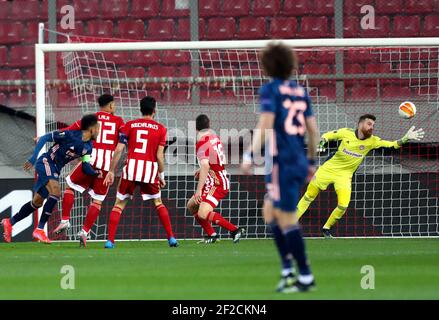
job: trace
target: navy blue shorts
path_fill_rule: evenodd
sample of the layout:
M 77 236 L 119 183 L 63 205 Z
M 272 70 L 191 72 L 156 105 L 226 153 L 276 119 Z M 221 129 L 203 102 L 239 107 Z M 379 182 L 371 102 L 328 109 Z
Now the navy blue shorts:
M 37 161 L 35 165 L 35 170 L 37 174 L 37 180 L 34 187 L 34 191 L 39 194 L 44 198 L 47 198 L 49 194 L 46 186 L 50 179 L 59 181 L 59 173 L 55 165 L 51 159 L 44 157 L 40 157 Z
M 272 202 L 274 207 L 286 212 L 295 212 L 299 200 L 300 190 L 305 180 L 306 176 L 303 172 L 298 173 L 296 167 L 284 167 L 275 162 L 271 174 L 267 174 L 265 179 L 268 197 Z

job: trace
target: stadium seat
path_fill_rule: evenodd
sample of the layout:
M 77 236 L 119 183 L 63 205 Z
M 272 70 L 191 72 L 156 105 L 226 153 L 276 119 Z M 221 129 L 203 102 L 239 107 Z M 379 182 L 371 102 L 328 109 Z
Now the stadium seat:
M 38 22 L 28 22 L 26 25 L 25 30 L 27 31 L 23 32 L 23 36 L 22 41 L 26 43 L 32 43 L 34 44 L 38 42 L 38 37 L 39 31 Z
M 155 66 L 150 67 L 148 73 L 147 71 L 148 77 L 173 77 L 175 76 L 176 68 L 172 66 L 155 65 Z
M 349 17 L 344 17 L 343 24 L 343 34 L 345 38 L 349 38 L 358 37 L 359 35 L 360 24 L 360 20 L 358 17 L 352 16 L 347 16 Z
M 305 66 L 304 64 L 303 73 L 306 74 L 313 74 L 318 75 L 325 74 L 329 74 L 331 73 L 330 66 L 327 64 L 306 64 Z
M 201 104 L 211 104 L 222 103 L 225 101 L 225 97 L 224 93 L 219 90 L 209 90 L 203 89 L 201 90 L 200 91 L 200 100 Z
M 250 0 L 235 0 L 231 1 L 224 1 L 222 15 L 226 17 L 231 17 L 248 16 L 250 13 Z
M 109 62 L 114 62 L 116 66 L 119 66 L 128 64 L 130 60 L 130 56 L 131 52 L 127 51 L 109 51 L 104 53 L 105 59 Z
M 288 39 L 293 38 L 295 37 L 297 33 L 298 23 L 296 18 L 294 17 L 289 17 L 287 18 L 281 17 L 279 18 L 275 18 L 271 19 L 270 26 L 270 30 L 269 34 L 270 38 L 284 39 Z
M 1 92 L 0 93 L 0 105 L 7 105 L 8 103 L 8 98 L 6 94 L 7 93 Z
M 76 20 L 75 22 L 74 29 L 63 29 L 59 23 L 57 26 L 57 31 L 63 33 L 77 35 L 86 35 L 86 33 L 84 29 L 85 23 L 86 22 L 82 21 Z
M 144 30 L 145 28 L 143 20 L 140 19 L 132 21 L 131 19 L 129 20 L 125 20 L 119 21 L 116 36 L 123 39 L 135 39 L 137 40 L 144 39 L 145 35 L 145 31 Z
M 0 42 L 2 45 L 7 44 L 19 43 L 21 40 L 24 27 L 22 23 L 18 22 L 1 22 L 0 25 Z
M 423 36 L 432 37 L 438 37 L 439 35 L 439 15 L 427 15 L 425 18 L 424 22 L 424 26 L 422 34 Z
M 191 60 L 191 56 L 189 51 L 171 50 L 167 50 L 163 51 L 162 59 L 162 63 L 165 65 L 173 65 L 186 64 L 190 62 Z
M 414 37 L 419 35 L 420 29 L 420 17 L 418 16 L 395 16 L 394 19 L 394 28 L 392 34 L 393 37 Z
M 351 88 L 351 94 L 346 96 L 347 101 L 376 101 L 377 94 L 377 90 L 376 87 L 358 86 L 356 86 Z
M 335 65 L 335 52 L 332 50 L 329 51 L 325 50 L 319 50 L 318 52 L 317 50 L 311 58 L 315 63 L 323 63 Z
M 34 65 L 35 55 L 35 50 L 33 45 L 29 45 L 27 46 L 12 46 L 10 49 L 9 63 L 8 65 L 12 67 L 29 67 Z
M 239 31 L 237 37 L 239 39 L 262 39 L 266 36 L 265 27 L 265 18 L 263 17 L 254 18 L 250 17 L 246 17 L 244 18 L 240 18 L 239 23 Z
M 343 4 L 343 11 L 344 15 L 361 15 L 361 7 L 368 5 L 374 7 L 376 1 L 372 0 L 348 0 L 350 1 L 345 1 Z M 377 11 L 374 13 L 379 14 Z
M 5 46 L 0 46 L 0 66 L 5 66 L 7 63 L 7 47 Z
M 97 13 L 101 12 L 99 4 L 99 0 L 74 0 L 73 4 L 75 11 L 75 19 L 82 20 L 95 19 L 97 15 Z M 104 6 L 103 4 L 103 9 L 107 8 L 113 4 L 109 3 L 107 7 L 107 3 L 106 1 Z M 98 16 L 102 19 L 102 14 Z M 112 20 L 112 17 L 107 18 Z
M 230 17 L 231 18 L 211 18 L 208 23 L 207 38 L 209 40 L 232 39 L 236 32 L 236 26 L 235 19 Z
M 335 101 L 336 99 L 336 89 L 335 85 L 331 85 L 333 86 L 327 86 L 319 87 L 318 94 L 319 97 L 325 97 L 329 100 L 327 101 Z
M 10 15 L 10 11 L 11 1 L 2 0 L 4 1 L 0 1 L 0 5 L 2 8 L 2 10 L 0 10 L 0 21 L 2 21 L 8 19 Z
M 158 101 L 162 101 L 162 92 L 159 90 L 147 90 L 147 95 L 152 97 L 156 99 Z
M 349 61 L 362 64 L 368 62 L 374 61 L 378 61 L 379 63 L 379 56 L 378 54 L 374 54 L 368 49 L 350 49 L 345 51 L 345 58 Z
M 15 20 L 22 20 L 26 21 L 30 20 L 34 20 L 38 19 L 39 15 L 39 7 L 40 1 L 36 0 L 13 0 L 15 1 L 11 1 L 11 17 Z M 4 3 L 3 5 L 2 3 L 2 11 L 3 9 Z
M 22 79 L 22 75 L 20 69 L 14 69 L 10 70 L 6 69 L 0 69 L 0 80 L 20 80 Z
M 157 1 L 132 0 L 130 16 L 134 18 L 149 18 L 158 17 L 160 12 L 160 3 L 161 2 Z
M 345 63 L 344 68 L 344 73 L 349 74 L 362 74 L 364 70 L 362 65 L 355 63 L 353 64 L 349 63 Z
M 133 51 L 131 55 L 131 60 L 130 58 L 129 64 L 135 66 L 149 66 L 153 65 L 158 64 L 161 62 L 161 51 L 155 50 L 151 50 L 147 51 L 145 50 L 142 50 L 138 51 Z
M 379 16 L 375 17 L 375 29 L 364 29 L 360 28 L 360 33 L 361 37 L 387 37 L 389 36 L 390 26 L 390 21 L 388 16 Z
M 129 78 L 144 78 L 145 76 L 145 70 L 144 68 L 139 66 L 139 67 L 124 68 L 120 68 L 121 71 L 125 71 L 126 73 L 126 77 Z
M 396 14 L 402 12 L 403 12 L 403 0 L 376 0 L 375 13 L 378 14 L 382 15 L 387 14 L 385 15 L 392 14 Z
M 128 16 L 128 0 L 105 0 L 102 5 L 102 9 L 100 13 L 101 18 L 106 19 L 113 19 L 124 18 Z
M 299 0 L 295 1 L 285 1 L 282 9 L 281 14 L 287 16 L 305 16 L 312 13 L 314 9 L 314 1 L 312 0 Z
M 17 92 L 14 92 L 10 93 L 8 102 L 8 106 L 12 108 L 25 108 L 30 107 L 35 104 L 35 93 L 34 93 L 30 95 L 28 91 L 22 91 L 21 93 Z
M 312 11 L 314 15 L 322 15 L 333 16 L 334 14 L 334 1 L 336 0 L 319 0 L 315 1 L 315 6 Z
M 163 41 L 172 40 L 174 36 L 174 22 L 172 19 L 160 20 L 154 19 L 156 20 L 149 20 L 146 35 L 146 39 L 155 41 L 153 40 Z
M 88 22 L 88 31 L 87 35 L 89 36 L 104 37 L 112 37 L 113 35 L 113 22 L 110 20 L 104 20 L 106 21 L 100 20 L 92 20 Z
M 214 0 L 199 0 L 198 3 L 199 16 L 202 17 L 206 17 L 217 16 L 220 11 L 220 1 Z
M 280 0 L 254 0 L 253 3 L 253 16 L 265 16 L 263 17 L 271 16 L 275 16 L 279 14 L 280 8 L 281 5 Z
M 67 108 L 72 107 L 76 105 L 76 99 L 74 99 L 72 92 L 62 92 L 58 93 L 58 106 L 61 108 Z
M 373 64 L 367 64 L 365 68 L 365 73 L 389 73 L 391 70 L 391 65 L 388 63 L 377 63 Z
M 165 92 L 164 96 L 164 100 L 172 104 L 187 104 L 191 103 L 191 98 L 192 97 L 188 96 L 188 91 L 186 90 L 172 90 L 169 92 Z
M 191 65 L 183 65 L 178 68 L 177 75 L 180 77 L 191 77 L 192 73 L 191 72 Z
M 406 0 L 405 3 L 405 10 L 402 11 L 405 12 L 409 14 L 415 14 L 432 13 L 433 11 L 434 4 L 434 0 Z
M 327 18 L 323 16 L 321 17 L 312 17 L 306 16 L 308 17 L 303 17 L 301 23 L 301 31 L 300 33 L 301 37 L 306 38 L 323 38 L 328 36 L 328 31 Z
M 411 96 L 411 92 L 409 87 L 407 86 L 402 87 L 394 85 L 390 85 L 388 86 L 383 86 L 382 90 L 381 91 L 381 96 L 383 100 L 384 100 L 405 99 Z
M 163 17 L 173 17 L 171 18 L 178 17 L 189 17 L 190 13 L 188 8 L 182 9 L 175 6 L 181 1 L 171 0 L 161 0 L 162 4 L 161 15 Z

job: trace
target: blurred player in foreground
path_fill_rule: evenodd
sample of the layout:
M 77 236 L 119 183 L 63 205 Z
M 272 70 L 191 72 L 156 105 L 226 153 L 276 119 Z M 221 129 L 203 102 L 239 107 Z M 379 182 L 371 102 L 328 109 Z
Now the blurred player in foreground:
M 325 152 L 325 144 L 329 141 L 339 141 L 341 142 L 336 152 L 330 155 L 324 164 L 320 166 L 312 180 L 309 184 L 305 193 L 297 206 L 298 218 L 302 216 L 321 191 L 326 190 L 329 185 L 333 184 L 337 195 L 338 203 L 323 227 L 322 232 L 325 238 L 332 238 L 330 231 L 331 227 L 343 216 L 347 209 L 350 201 L 351 193 L 352 177 L 355 172 L 366 156 L 371 150 L 383 147 L 397 149 L 411 140 L 421 140 L 424 135 L 423 129 L 415 130 L 415 127 L 411 127 L 406 134 L 400 140 L 394 141 L 387 141 L 373 135 L 376 118 L 373 114 L 363 114 L 358 121 L 358 125 L 356 129 L 344 128 L 323 134 L 319 146 L 319 152 Z
M 188 202 L 187 207 L 194 216 L 197 221 L 203 228 L 207 235 L 204 243 L 214 243 L 217 239 L 217 235 L 210 222 L 212 222 L 229 231 L 234 243 L 238 243 L 245 230 L 232 224 L 218 213 L 214 212 L 214 208 L 218 206 L 220 200 L 224 198 L 229 193 L 230 187 L 230 183 L 226 169 L 225 171 L 226 158 L 223 149 L 223 145 L 219 138 L 210 129 L 210 120 L 207 116 L 202 114 L 196 118 L 196 125 L 197 137 L 196 152 L 197 158 L 200 168 L 196 174 L 198 181 L 198 185 L 195 193 Z
M 102 204 L 108 192 L 109 187 L 104 185 L 104 180 L 109 170 L 112 157 L 119 140 L 120 131 L 124 124 L 123 118 L 114 115 L 116 108 L 113 95 L 103 94 L 98 98 L 98 102 L 100 109 L 96 114 L 100 127 L 100 133 L 95 141 L 93 141 L 93 149 L 90 163 L 94 169 L 102 173 L 98 176 L 94 176 L 86 175 L 78 164 L 66 178 L 67 186 L 62 198 L 62 218 L 60 223 L 53 233 L 58 234 L 70 227 L 69 221 L 74 201 L 74 190 L 81 193 L 87 190 L 92 200 L 87 212 L 83 227 L 79 234 L 80 244 L 85 247 L 88 234 L 96 220 L 100 212 Z M 61 131 L 70 130 L 80 130 L 80 121 L 78 121 Z
M 276 291 L 286 293 L 307 291 L 315 287 L 315 282 L 306 257 L 304 242 L 295 212 L 300 190 L 306 178 L 310 179 L 315 171 L 315 161 L 317 144 L 319 135 L 315 118 L 312 112 L 310 99 L 305 89 L 293 80 L 289 80 L 298 63 L 295 53 L 288 47 L 282 44 L 270 43 L 262 53 L 261 62 L 265 72 L 272 80 L 260 88 L 261 115 L 253 137 L 253 143 L 244 154 L 242 167 L 243 173 L 249 173 L 252 161 L 252 155 L 260 153 L 261 148 L 265 143 L 267 137 L 273 137 L 265 149 L 272 158 L 271 161 L 266 161 L 266 182 L 267 194 L 264 201 L 263 211 L 265 222 L 271 227 L 282 262 L 281 280 Z M 291 256 L 296 261 L 299 271 L 299 276 L 295 279 Z M 308 131 L 308 152 L 306 153 L 304 141 L 304 135 Z M 268 167 L 272 161 L 272 168 Z
M 154 98 L 147 96 L 140 101 L 140 111 L 144 117 L 127 122 L 121 130 L 122 133 L 110 165 L 110 169 L 104 181 L 104 185 L 110 185 L 114 182 L 115 170 L 126 145 L 128 149 L 127 159 L 123 171 L 118 188 L 116 201 L 110 216 L 108 239 L 104 248 L 114 248 L 115 236 L 120 217 L 122 212 L 128 203 L 128 199 L 133 197 L 135 188 L 139 186 L 143 201 L 153 200 L 155 206 L 158 213 L 159 218 L 167 233 L 168 243 L 170 247 L 177 247 L 178 243 L 174 236 L 168 211 L 166 207 L 162 202 L 160 189 L 166 186 L 164 168 L 165 170 L 164 155 L 164 151 L 166 140 L 167 129 L 161 124 L 154 120 L 156 112 L 156 102 Z
M 33 237 L 38 240 L 45 243 L 51 243 L 44 231 L 44 227 L 59 199 L 61 191 L 59 183 L 59 178 L 62 168 L 68 163 L 78 158 L 82 158 L 81 170 L 86 174 L 92 176 L 96 176 L 101 173 L 93 169 L 89 162 L 92 151 L 92 140 L 96 139 L 99 134 L 99 124 L 96 115 L 92 114 L 84 116 L 81 120 L 80 131 L 66 131 L 62 132 L 58 131 L 51 132 L 39 138 L 32 157 L 24 164 L 23 168 L 28 172 L 35 164 L 35 168 L 37 175 L 37 179 L 34 189 L 35 192 L 33 200 L 23 205 L 18 213 L 10 219 L 3 219 L 2 223 L 4 230 L 4 238 L 6 242 L 11 242 L 11 237 L 13 225 L 27 217 L 43 205 L 44 200 L 47 198 L 38 226 L 33 233 Z M 47 142 L 54 142 L 50 149 L 37 159 L 39 152 Z

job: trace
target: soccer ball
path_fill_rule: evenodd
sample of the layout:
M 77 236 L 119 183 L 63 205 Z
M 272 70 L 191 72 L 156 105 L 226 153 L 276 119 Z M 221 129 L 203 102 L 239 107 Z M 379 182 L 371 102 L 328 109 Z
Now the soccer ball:
M 404 118 L 405 119 L 409 119 L 414 117 L 416 113 L 416 107 L 412 102 L 406 101 L 399 105 L 399 109 L 398 110 L 400 117 Z

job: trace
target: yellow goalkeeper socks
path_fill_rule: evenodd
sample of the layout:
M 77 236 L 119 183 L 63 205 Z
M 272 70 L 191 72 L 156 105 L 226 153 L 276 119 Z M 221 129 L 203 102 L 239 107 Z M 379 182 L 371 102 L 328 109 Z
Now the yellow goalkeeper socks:
M 343 216 L 346 211 L 347 207 L 337 206 L 333 211 L 325 224 L 323 228 L 325 229 L 329 229 Z

